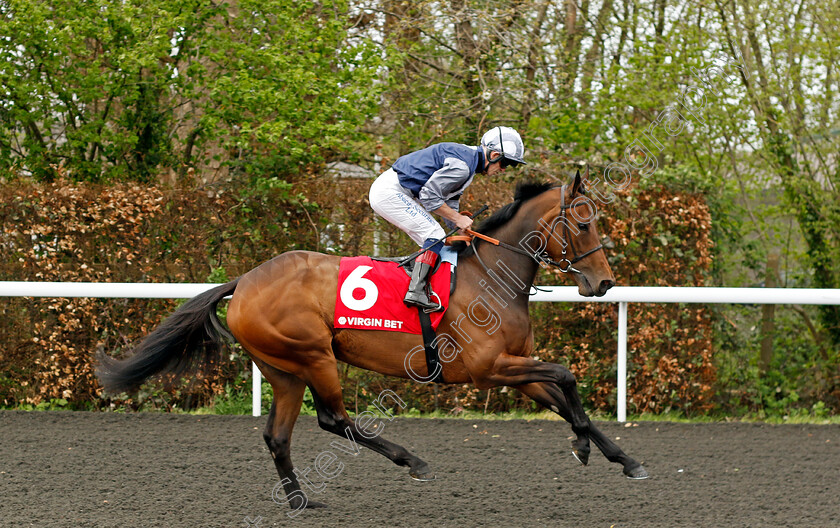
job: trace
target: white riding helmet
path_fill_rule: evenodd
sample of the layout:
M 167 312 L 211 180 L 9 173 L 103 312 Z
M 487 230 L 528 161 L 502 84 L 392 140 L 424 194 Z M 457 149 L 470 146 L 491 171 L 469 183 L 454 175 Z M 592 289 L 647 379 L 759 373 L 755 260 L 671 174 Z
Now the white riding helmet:
M 481 145 L 486 147 L 491 150 L 502 154 L 502 159 L 506 159 L 513 164 L 525 164 L 524 158 L 524 144 L 519 134 L 515 129 L 504 126 L 499 126 L 491 129 L 482 136 Z

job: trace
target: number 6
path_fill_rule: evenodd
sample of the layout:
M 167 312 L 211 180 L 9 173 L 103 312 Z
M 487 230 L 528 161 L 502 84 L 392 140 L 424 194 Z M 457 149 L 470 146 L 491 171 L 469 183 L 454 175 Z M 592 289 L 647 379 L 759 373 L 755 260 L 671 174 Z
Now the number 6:
M 372 267 L 363 265 L 356 268 L 349 274 L 343 283 L 340 292 L 340 298 L 343 304 L 348 308 L 355 311 L 363 311 L 372 307 L 376 302 L 378 298 L 378 288 L 374 282 L 363 277 Z M 361 299 L 354 298 L 353 294 L 356 289 L 363 289 L 366 295 Z

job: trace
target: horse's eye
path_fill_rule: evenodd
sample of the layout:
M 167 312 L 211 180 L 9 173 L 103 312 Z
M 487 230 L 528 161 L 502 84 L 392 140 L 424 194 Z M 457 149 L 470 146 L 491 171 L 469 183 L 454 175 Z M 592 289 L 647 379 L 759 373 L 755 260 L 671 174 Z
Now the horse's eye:
M 578 227 L 581 231 L 587 231 L 589 230 L 589 226 L 588 224 L 580 223 L 579 222 Z

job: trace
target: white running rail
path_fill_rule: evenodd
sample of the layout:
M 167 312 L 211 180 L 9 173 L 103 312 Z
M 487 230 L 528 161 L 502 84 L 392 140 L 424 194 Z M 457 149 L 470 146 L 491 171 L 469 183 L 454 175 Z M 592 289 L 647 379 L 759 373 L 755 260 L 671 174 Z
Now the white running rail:
M 749 288 L 697 287 L 614 287 L 602 297 L 583 297 L 578 294 L 576 287 L 539 287 L 545 291 L 538 291 L 530 301 L 562 302 L 617 302 L 619 306 L 617 352 L 617 421 L 626 422 L 627 343 L 628 303 L 704 303 L 755 304 L 797 304 L 840 305 L 840 289 Z
M 618 364 L 617 383 L 617 417 L 619 422 L 626 421 L 627 338 L 627 325 L 628 303 L 695 303 L 840 305 L 840 289 L 745 288 L 681 287 L 615 287 L 602 297 L 581 297 L 574 286 L 542 287 L 530 300 L 534 302 L 611 302 L 619 304 L 618 338 L 617 360 Z M 0 297 L 47 297 L 54 298 L 77 297 L 118 298 L 190 298 L 219 285 L 202 283 L 110 283 L 26 282 L 0 282 Z M 252 363 L 252 416 L 259 416 L 261 407 L 261 375 L 256 365 Z

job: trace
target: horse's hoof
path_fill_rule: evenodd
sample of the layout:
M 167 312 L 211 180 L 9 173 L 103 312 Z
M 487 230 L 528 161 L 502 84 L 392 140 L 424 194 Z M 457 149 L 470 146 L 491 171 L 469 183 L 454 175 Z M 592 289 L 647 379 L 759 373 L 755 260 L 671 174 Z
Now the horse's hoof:
M 319 502 L 312 501 L 308 501 L 306 507 L 306 509 L 324 508 L 328 508 L 327 504 Z
M 410 471 L 409 474 L 412 479 L 423 482 L 432 481 L 436 480 L 436 474 L 429 472 L 425 472 L 421 473 Z
M 584 466 L 588 465 L 589 454 L 577 450 L 573 450 L 572 454 L 579 463 Z
M 641 464 L 637 466 L 632 468 L 625 468 L 623 472 L 629 479 L 640 480 L 649 478 L 649 474 Z

